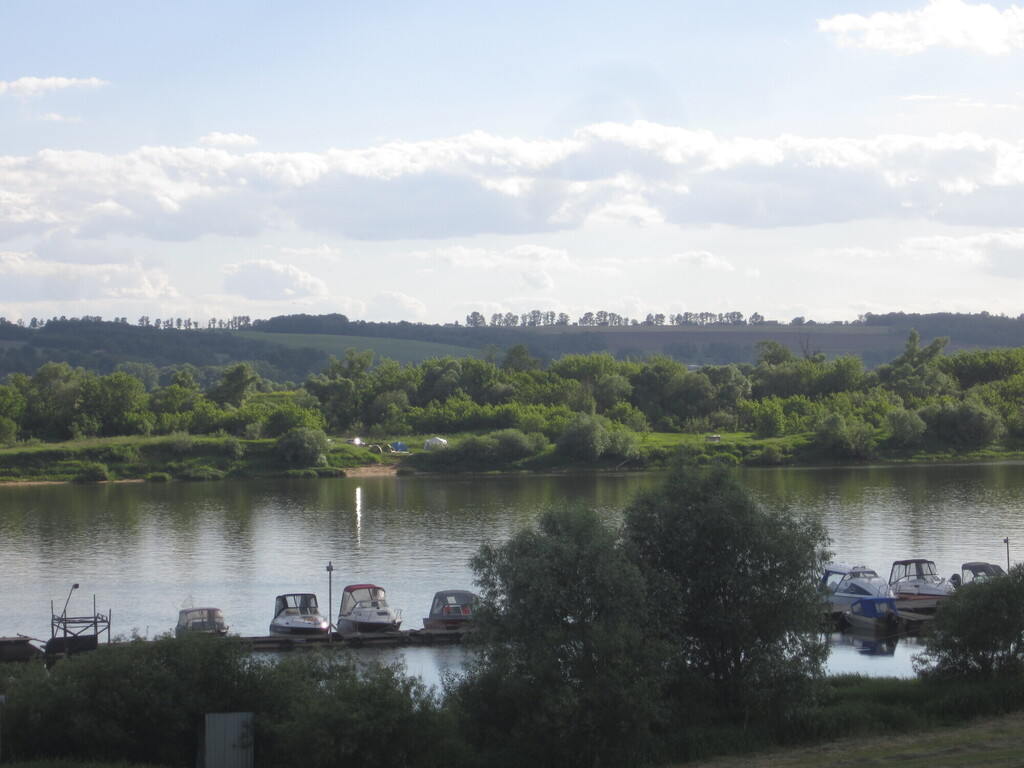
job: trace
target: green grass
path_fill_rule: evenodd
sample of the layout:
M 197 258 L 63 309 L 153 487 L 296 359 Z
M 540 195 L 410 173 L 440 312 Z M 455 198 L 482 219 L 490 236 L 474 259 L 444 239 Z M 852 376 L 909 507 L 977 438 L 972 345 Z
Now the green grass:
M 483 357 L 480 349 L 441 343 L 377 337 L 317 334 L 266 333 L 254 331 L 241 331 L 236 334 L 244 338 L 267 341 L 289 347 L 302 348 L 312 348 L 342 359 L 347 349 L 351 348 L 359 352 L 369 349 L 374 351 L 377 359 L 388 358 L 400 363 L 420 363 L 427 359 L 451 356 L 456 358 Z

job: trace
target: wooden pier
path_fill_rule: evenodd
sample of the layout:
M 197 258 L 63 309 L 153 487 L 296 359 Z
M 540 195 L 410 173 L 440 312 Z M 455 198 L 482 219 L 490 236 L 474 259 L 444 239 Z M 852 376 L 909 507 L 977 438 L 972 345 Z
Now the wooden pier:
M 329 635 L 280 635 L 256 636 L 229 636 L 225 639 L 251 644 L 254 651 L 273 652 L 319 648 L 364 648 L 445 645 L 460 644 L 468 632 L 460 630 L 434 630 L 419 629 L 408 630 L 345 634 L 334 632 Z

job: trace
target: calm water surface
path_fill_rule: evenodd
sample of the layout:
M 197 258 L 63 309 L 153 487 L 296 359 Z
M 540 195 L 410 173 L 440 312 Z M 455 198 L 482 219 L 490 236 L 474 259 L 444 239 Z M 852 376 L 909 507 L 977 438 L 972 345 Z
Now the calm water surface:
M 0 636 L 20 633 L 48 638 L 51 600 L 59 614 L 73 582 L 80 583 L 67 611 L 73 615 L 91 614 L 93 594 L 100 612 L 110 612 L 114 634 L 152 636 L 172 629 L 179 607 L 207 604 L 222 607 L 234 633 L 266 635 L 276 594 L 293 591 L 316 591 L 326 612 L 331 585 L 334 612 L 344 584 L 369 581 L 387 588 L 391 604 L 404 610 L 404 628 L 420 628 L 434 590 L 473 587 L 467 560 L 484 541 L 499 542 L 530 522 L 547 506 L 582 500 L 614 523 L 634 493 L 661 482 L 658 474 L 583 475 L 579 476 L 453 478 L 381 477 L 333 480 L 3 487 L 0 492 Z M 744 470 L 740 479 L 766 504 L 823 513 L 837 559 L 869 564 L 886 577 L 892 560 L 920 556 L 935 560 L 942 575 L 950 575 L 967 559 L 1006 563 L 1005 537 L 1009 537 L 1011 561 L 1016 562 L 1015 546 L 1024 551 L 1024 464 L 798 470 Z M 911 657 L 920 647 L 904 641 L 891 648 L 836 634 L 829 670 L 884 675 L 912 675 Z M 461 663 L 461 649 L 414 649 L 402 655 L 410 670 L 435 683 L 439 668 Z M 330 582 L 325 567 L 330 560 L 336 569 Z

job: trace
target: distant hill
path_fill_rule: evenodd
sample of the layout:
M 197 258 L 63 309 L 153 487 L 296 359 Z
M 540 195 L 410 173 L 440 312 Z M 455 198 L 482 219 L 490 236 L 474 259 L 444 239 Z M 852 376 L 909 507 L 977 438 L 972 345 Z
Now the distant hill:
M 504 327 L 351 321 L 343 315 L 293 315 L 254 321 L 232 329 L 159 328 L 91 318 L 52 320 L 32 329 L 0 320 L 0 377 L 15 372 L 31 374 L 47 361 L 61 361 L 106 374 L 122 363 L 144 363 L 166 371 L 188 364 L 213 371 L 237 362 L 251 362 L 261 375 L 272 380 L 300 382 L 325 368 L 331 355 L 338 357 L 348 348 L 373 350 L 378 358 L 390 358 L 404 364 L 434 357 L 500 356 L 520 343 L 544 363 L 570 353 L 608 352 L 620 358 L 643 358 L 659 353 L 692 365 L 756 362 L 759 341 L 776 341 L 796 354 L 857 355 L 869 368 L 890 360 L 901 352 L 911 329 L 917 329 L 925 343 L 939 336 L 949 337 L 948 352 L 973 348 L 1024 347 L 1024 319 L 980 314 L 969 315 L 948 313 L 918 314 L 867 315 L 853 323 L 665 325 L 596 326 L 562 325 Z

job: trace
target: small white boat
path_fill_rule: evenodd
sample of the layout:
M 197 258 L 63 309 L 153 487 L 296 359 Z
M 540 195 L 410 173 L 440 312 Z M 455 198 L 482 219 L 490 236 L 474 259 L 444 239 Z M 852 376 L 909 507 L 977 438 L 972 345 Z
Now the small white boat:
M 299 635 L 307 635 L 326 634 L 329 630 L 329 622 L 319 611 L 316 595 L 311 593 L 291 593 L 277 596 L 275 603 L 275 614 L 270 624 L 270 634 Z
M 343 592 L 337 624 L 337 632 L 345 634 L 390 631 L 397 631 L 400 627 L 402 619 L 400 610 L 393 609 L 388 605 L 385 589 L 372 584 L 346 585 Z
M 853 565 L 842 563 L 831 563 L 825 567 L 819 587 L 823 600 L 825 612 L 835 618 L 839 618 L 859 599 L 876 597 L 887 598 L 893 596 L 888 583 L 872 569 L 864 565 Z
M 940 602 L 954 592 L 954 584 L 939 576 L 935 563 L 922 557 L 893 562 L 888 584 L 897 600 L 897 606 L 901 611 L 906 608 L 918 612 L 934 610 Z
M 221 609 L 209 607 L 189 608 L 180 610 L 175 632 L 176 637 L 180 638 L 192 634 L 203 634 L 226 635 L 229 629 Z

